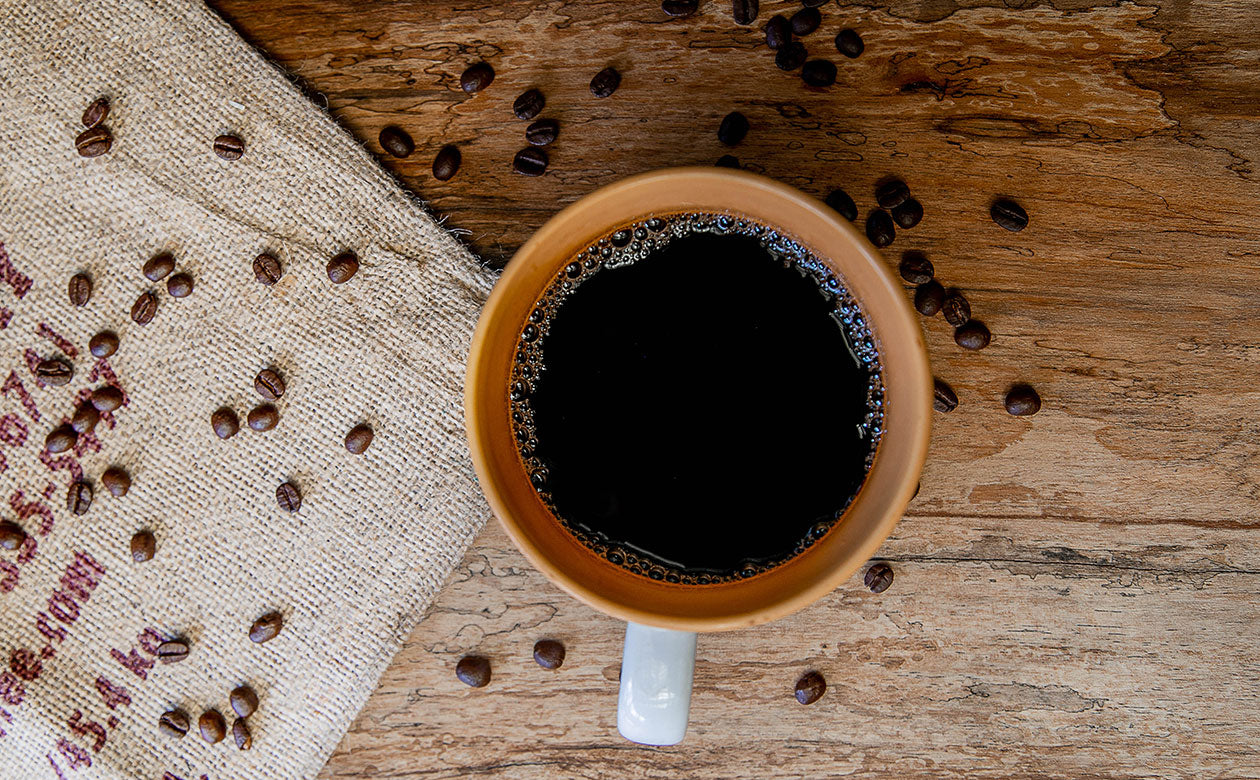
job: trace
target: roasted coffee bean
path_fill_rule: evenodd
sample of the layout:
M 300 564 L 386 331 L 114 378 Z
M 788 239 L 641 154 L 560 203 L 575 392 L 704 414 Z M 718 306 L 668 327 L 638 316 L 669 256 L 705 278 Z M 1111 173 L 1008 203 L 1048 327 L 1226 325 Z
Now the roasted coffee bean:
M 76 515 L 85 515 L 92 504 L 93 491 L 90 485 L 81 481 L 70 484 L 67 493 L 67 509 Z
M 801 67 L 808 58 L 808 53 L 804 44 L 798 41 L 792 41 L 782 46 L 776 53 L 775 64 L 780 70 L 791 71 Z
M 718 138 L 721 143 L 730 146 L 734 146 L 740 143 L 746 136 L 750 127 L 747 117 L 740 112 L 734 111 L 725 116 L 721 122 L 718 131 Z
M 201 715 L 198 722 L 199 730 L 203 740 L 210 744 L 216 744 L 222 741 L 226 735 L 226 724 L 222 715 L 214 710 L 208 710 Z
M 1041 399 L 1035 389 L 1027 385 L 1022 384 L 1012 387 L 1008 392 L 1005 399 L 1005 407 L 1008 413 L 1015 416 L 1029 416 L 1037 413 L 1041 407 Z
M 7 521 L 0 521 L 0 549 L 8 551 L 16 550 L 22 545 L 26 538 L 26 534 L 23 529 L 14 522 L 6 520 Z
M 912 197 L 907 199 L 897 206 L 891 209 L 891 215 L 899 227 L 908 229 L 914 227 L 921 221 L 923 214 L 923 208 L 920 202 Z
M 876 190 L 876 199 L 881 208 L 890 209 L 900 205 L 910 197 L 909 187 L 902 181 L 898 179 L 892 179 L 879 185 Z
M 1019 232 L 1027 226 L 1029 221 L 1026 211 L 1015 202 L 1005 199 L 999 199 L 992 204 L 990 212 L 992 220 L 1001 227 L 1012 232 Z
M 914 304 L 917 311 L 924 316 L 933 316 L 939 312 L 944 302 L 945 292 L 941 284 L 934 279 L 926 283 L 919 285 L 916 289 L 914 300 Z
M 60 386 L 68 384 L 73 377 L 74 371 L 72 365 L 59 359 L 44 359 L 37 365 L 34 372 L 37 379 L 45 384 L 53 386 Z
M 610 96 L 620 87 L 621 77 L 619 71 L 612 67 L 607 67 L 595 75 L 592 79 L 589 86 L 591 93 L 597 98 L 602 99 Z
M 804 7 L 791 16 L 789 22 L 792 33 L 797 36 L 805 36 L 815 31 L 820 25 L 822 20 L 820 12 L 816 8 L 810 7 Z
M 146 262 L 142 268 L 142 272 L 145 277 L 151 281 L 156 282 L 162 280 L 174 270 L 175 266 L 175 258 L 170 254 L 165 252 L 156 255 Z
M 563 663 L 566 653 L 564 645 L 559 641 L 547 639 L 537 641 L 533 650 L 533 657 L 537 664 L 543 668 L 551 670 L 559 668 Z
M 87 107 L 82 116 L 82 124 L 88 128 L 92 128 L 102 123 L 107 118 L 110 107 L 109 99 L 102 97 L 96 100 Z
M 767 46 L 773 50 L 779 50 L 791 41 L 791 26 L 787 18 L 781 15 L 775 15 L 769 19 L 764 29 Z
M 253 262 L 252 267 L 256 280 L 266 286 L 271 286 L 277 283 L 282 275 L 282 268 L 277 258 L 269 254 L 264 253 L 257 256 Z
M 352 251 L 347 250 L 340 253 L 331 259 L 326 266 L 326 273 L 330 281 L 335 284 L 342 284 L 348 281 L 358 272 L 360 264 L 356 254 Z
M 801 0 L 801 5 L 808 8 L 816 8 L 826 4 L 830 0 Z
M 720 167 L 734 169 L 739 169 L 741 166 L 739 160 L 735 156 L 727 154 L 720 157 L 715 163 L 715 167 Z
M 513 161 L 513 169 L 518 173 L 529 176 L 539 176 L 545 173 L 549 160 L 548 155 L 541 148 L 527 147 L 517 152 Z
M 288 512 L 295 512 L 299 510 L 301 506 L 301 496 L 296 486 L 290 482 L 285 482 L 278 486 L 275 492 L 276 499 L 279 507 Z
M 489 660 L 483 656 L 464 656 L 457 664 L 455 672 L 458 679 L 469 686 L 480 688 L 489 684 L 491 677 L 491 668 Z
M 120 467 L 115 466 L 108 469 L 102 474 L 101 481 L 104 486 L 111 495 L 115 497 L 121 497 L 126 495 L 131 486 L 131 479 L 128 473 Z
M 554 119 L 544 118 L 531 123 L 526 130 L 525 135 L 527 142 L 536 146 L 545 146 L 551 144 L 557 139 L 559 130 L 558 122 Z
M 257 709 L 259 700 L 253 689 L 247 685 L 243 685 L 232 690 L 229 696 L 229 701 L 232 709 L 240 718 L 249 718 Z
M 698 8 L 698 0 L 662 0 L 661 7 L 663 12 L 672 17 L 686 17 L 695 13 Z
M 239 718 L 234 721 L 232 728 L 233 740 L 239 750 L 249 750 L 252 746 L 252 736 L 245 720 Z
M 189 645 L 183 640 L 176 639 L 160 643 L 157 648 L 157 657 L 162 663 L 167 664 L 182 662 L 188 658 L 190 650 Z
M 525 120 L 535 119 L 545 106 L 545 97 L 541 91 L 535 88 L 526 91 L 516 98 L 513 105 L 513 112 L 518 119 Z
M 124 396 L 120 389 L 111 385 L 106 385 L 94 390 L 90 398 L 92 404 L 99 412 L 111 412 L 119 408 L 123 404 Z
M 268 368 L 259 372 L 254 379 L 254 388 L 259 395 L 266 400 L 273 401 L 283 396 L 286 390 L 286 385 L 280 374 L 272 369 Z
M 89 351 L 94 357 L 101 358 L 109 357 L 116 353 L 119 345 L 119 339 L 117 335 L 110 331 L 102 331 L 93 336 L 90 340 L 88 345 Z
M 56 428 L 48 434 L 45 440 L 45 450 L 49 453 L 58 453 L 67 451 L 76 445 L 78 435 L 74 429 L 69 425 L 63 425 Z
M 969 350 L 979 350 L 984 348 L 990 343 L 991 337 L 990 331 L 983 323 L 976 320 L 972 320 L 957 328 L 954 335 L 955 341 L 959 346 Z
M 396 158 L 406 158 L 414 152 L 415 145 L 411 136 L 401 128 L 395 125 L 388 125 L 380 131 L 378 139 L 383 150 Z
M 802 78 L 806 85 L 816 87 L 828 87 L 834 84 L 837 72 L 836 67 L 832 62 L 820 59 L 806 61 L 802 67 Z
M 361 454 L 366 451 L 372 442 L 374 437 L 374 432 L 372 428 L 366 424 L 361 424 L 351 429 L 346 435 L 344 443 L 347 450 L 353 454 Z
M 76 138 L 75 145 L 78 152 L 82 157 L 91 158 L 105 154 L 111 148 L 113 139 L 109 131 L 104 127 L 100 125 L 87 129 Z
M 885 563 L 877 563 L 868 568 L 864 576 L 864 582 L 867 588 L 872 592 L 877 594 L 886 591 L 893 581 L 894 577 L 894 573 L 891 567 Z
M 145 531 L 140 531 L 133 535 L 130 544 L 130 549 L 133 562 L 140 563 L 149 561 L 154 557 L 156 549 L 156 541 L 152 533 Z
M 452 178 L 460 167 L 462 157 L 458 148 L 453 145 L 445 145 L 435 157 L 432 167 L 433 176 L 440 181 L 446 181 Z
M 758 0 L 733 0 L 733 6 L 732 15 L 735 23 L 741 25 L 749 25 L 753 23 L 757 17 L 759 12 L 759 4 Z
M 864 42 L 858 33 L 852 29 L 844 29 L 839 32 L 835 39 L 835 45 L 839 53 L 849 58 L 855 58 L 861 55 L 864 50 Z
M 280 634 L 283 624 L 283 618 L 278 612 L 272 612 L 264 615 L 257 619 L 252 625 L 249 632 L 249 637 L 252 642 L 260 644 L 270 641 Z
M 858 213 L 856 205 L 852 198 L 843 189 L 837 188 L 829 193 L 825 199 L 825 203 L 847 220 L 852 221 L 856 220 Z
M 797 701 L 803 705 L 809 705 L 819 700 L 824 694 L 826 690 L 826 682 L 822 675 L 815 671 L 811 671 L 802 676 L 796 683 L 794 694 Z
M 90 401 L 86 401 L 79 404 L 71 420 L 70 425 L 78 435 L 84 435 L 94 430 L 100 419 L 100 413 Z
M 247 424 L 253 431 L 263 432 L 271 430 L 278 424 L 279 418 L 279 414 L 275 406 L 268 404 L 262 404 L 251 410 L 247 415 Z
M 189 296 L 193 290 L 193 281 L 190 275 L 183 273 L 179 273 L 170 277 L 167 283 L 167 289 L 169 294 L 175 298 L 183 298 Z
M 470 94 L 476 93 L 485 89 L 491 84 L 495 76 L 495 71 L 488 63 L 479 62 L 466 69 L 460 76 L 460 86 L 463 91 Z
M 132 307 L 130 312 L 132 320 L 141 326 L 149 324 L 153 319 L 157 310 L 157 299 L 155 294 L 151 292 L 143 292 L 136 300 Z
M 216 155 L 225 160 L 233 161 L 242 157 L 244 150 L 244 143 L 242 139 L 234 135 L 228 134 L 224 134 L 215 138 L 213 144 L 213 149 Z
M 918 285 L 928 283 L 934 279 L 934 267 L 931 261 L 920 252 L 910 251 L 904 254 L 898 269 L 901 276 L 907 282 Z
M 216 436 L 221 439 L 227 439 L 235 435 L 239 430 L 239 419 L 236 413 L 227 407 L 223 407 L 215 411 L 211 416 L 211 422 L 212 428 Z
M 971 309 L 967 300 L 960 292 L 953 290 L 946 295 L 942 305 L 942 312 L 945 319 L 950 325 L 957 327 L 961 326 L 971 319 Z
M 958 404 L 958 399 L 954 390 L 946 383 L 939 379 L 934 378 L 934 391 L 933 406 L 936 411 L 944 413 L 948 413 L 956 408 Z
M 187 733 L 190 727 L 190 723 L 187 714 L 179 710 L 172 710 L 162 714 L 159 718 L 158 725 L 159 731 L 167 736 L 175 738 L 183 738 Z
M 865 226 L 865 231 L 868 238 L 876 247 L 882 248 L 891 244 L 895 237 L 895 230 L 893 222 L 887 212 L 881 209 L 875 209 L 868 216 Z
M 80 307 L 85 306 L 90 299 L 92 292 L 92 284 L 90 279 L 85 273 L 78 273 L 71 277 L 68 284 L 68 297 L 73 306 Z

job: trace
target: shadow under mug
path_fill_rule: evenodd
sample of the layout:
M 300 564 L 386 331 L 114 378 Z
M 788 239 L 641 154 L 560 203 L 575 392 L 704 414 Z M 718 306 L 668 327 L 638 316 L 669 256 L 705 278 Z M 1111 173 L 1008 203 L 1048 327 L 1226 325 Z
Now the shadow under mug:
M 889 534 L 916 490 L 929 439 L 932 381 L 920 328 L 900 285 L 885 268 L 883 260 L 850 223 L 815 198 L 761 176 L 728 168 L 673 168 L 631 177 L 591 193 L 554 216 L 521 247 L 504 271 L 486 303 L 473 338 L 466 377 L 465 410 L 472 459 L 485 497 L 510 537 L 532 564 L 563 590 L 596 609 L 627 621 L 618 710 L 618 730 L 631 741 L 658 745 L 677 744 L 684 736 L 689 708 L 696 632 L 736 629 L 771 621 L 795 611 L 831 592 L 870 558 Z M 513 434 L 508 387 L 518 337 L 538 297 L 576 255 L 609 232 L 647 217 L 699 212 L 728 214 L 769 225 L 799 242 L 830 267 L 860 302 L 876 344 L 884 379 L 884 432 L 863 486 L 840 520 L 807 550 L 779 566 L 744 580 L 708 585 L 682 585 L 649 579 L 605 560 L 568 534 L 532 487 Z

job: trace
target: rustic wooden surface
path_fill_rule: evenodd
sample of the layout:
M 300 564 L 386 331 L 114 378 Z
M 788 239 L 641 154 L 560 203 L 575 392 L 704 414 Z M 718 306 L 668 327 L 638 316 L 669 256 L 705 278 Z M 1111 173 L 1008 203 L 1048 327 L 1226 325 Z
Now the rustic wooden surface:
M 1260 150 L 1260 14 L 1252 0 L 879 0 L 824 7 L 824 27 L 805 42 L 840 65 L 835 87 L 816 91 L 774 68 L 758 29 L 733 25 L 728 2 L 706 0 L 698 17 L 669 21 L 652 1 L 213 0 L 212 5 L 282 65 L 375 153 L 380 127 L 397 122 L 417 138 L 415 156 L 382 161 L 492 263 L 501 261 L 560 206 L 624 175 L 668 165 L 710 163 L 725 152 L 714 135 L 723 114 L 742 109 L 754 128 L 734 153 L 748 166 L 817 194 L 843 184 L 866 212 L 879 176 L 902 175 L 926 208 L 925 221 L 885 251 L 891 264 L 908 248 L 927 251 L 945 282 L 962 287 L 996 339 L 979 355 L 956 349 L 941 319 L 925 322 L 935 371 L 958 389 L 960 408 L 938 419 L 920 495 L 880 554 L 897 570 L 892 589 L 875 597 L 855 579 L 813 607 L 769 627 L 701 637 L 690 733 L 683 746 L 651 750 L 621 741 L 613 724 L 621 626 L 562 595 L 532 570 L 493 523 L 487 527 L 328 765 L 325 778 L 1182 777 L 1260 777 L 1260 478 L 1257 366 L 1260 355 L 1260 195 L 1252 162 Z M 525 125 L 511 117 L 511 101 L 529 85 L 542 88 L 562 129 L 547 176 L 531 180 L 509 171 Z M 459 655 L 474 650 L 494 659 L 494 682 L 484 690 L 465 689 L 451 674 Z M 1032 215 L 1028 230 L 1010 235 L 988 221 L 987 204 L 997 194 L 1016 197 Z M 1031 420 L 1003 413 L 1001 393 L 1017 379 L 1039 387 L 1046 408 Z M 547 635 L 565 640 L 570 658 L 559 672 L 543 672 L 529 658 L 533 641 Z M 458 73 L 482 57 L 499 72 L 490 90 L 472 98 L 457 90 Z M 790 697 L 795 677 L 814 667 L 831 683 L 821 702 L 804 708 Z M 465 165 L 451 182 L 437 183 L 428 172 L 434 152 L 451 141 L 461 146 Z M 621 91 L 603 102 L 588 95 L 589 76 L 610 63 L 625 74 Z M 867 52 L 854 62 L 836 56 L 830 40 L 843 25 L 861 30 Z M 760 21 L 797 5 L 763 0 Z

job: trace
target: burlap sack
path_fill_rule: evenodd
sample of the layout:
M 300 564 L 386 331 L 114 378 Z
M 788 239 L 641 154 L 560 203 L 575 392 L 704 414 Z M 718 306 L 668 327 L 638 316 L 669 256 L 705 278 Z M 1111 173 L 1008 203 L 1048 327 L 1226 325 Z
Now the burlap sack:
M 192 0 L 0 0 L 0 430 L 0 519 L 17 520 L 31 536 L 21 550 L 0 552 L 0 778 L 309 778 L 316 774 L 487 514 L 468 463 L 462 427 L 461 387 L 466 348 L 491 278 L 341 131 L 214 15 Z M 128 400 L 66 455 L 42 456 L 44 440 L 90 388 L 120 385 Z M 205 742 L 196 733 L 198 715 L 213 707 L 232 720 L 227 693 L 245 682 L 262 700 L 250 723 L 252 750 Z M 245 414 L 260 401 L 252 380 L 262 368 L 275 367 L 287 382 L 276 429 L 261 434 L 244 427 Z M 90 160 L 75 153 L 83 109 L 98 96 L 110 97 L 111 151 Z M 192 295 L 179 300 L 141 274 L 143 262 L 167 250 L 196 282 Z M 59 355 L 75 367 L 69 385 L 41 386 L 32 362 Z M 330 284 L 324 264 L 345 248 L 357 252 L 363 267 L 348 283 Z M 256 282 L 250 262 L 264 250 L 280 257 L 285 275 L 273 288 Z M 283 633 L 264 645 L 247 638 L 252 621 L 273 610 L 284 615 Z M 80 476 L 96 486 L 94 502 L 82 517 L 67 510 L 67 487 Z M 209 416 L 221 405 L 237 410 L 243 429 L 228 441 L 213 436 Z M 174 707 L 189 713 L 193 730 L 181 740 L 159 733 L 158 716 Z M 120 499 L 104 492 L 99 477 L 112 464 L 129 470 L 134 486 Z M 183 663 L 154 663 L 157 640 L 186 638 L 192 651 Z M 117 354 L 97 361 L 87 352 L 88 339 L 103 328 L 119 333 Z M 212 139 L 230 131 L 245 140 L 244 157 L 228 162 L 212 153 Z M 146 289 L 157 292 L 157 314 L 146 327 L 130 320 L 131 305 Z M 66 290 L 70 276 L 89 273 L 95 289 L 86 307 L 72 307 Z M 128 540 L 142 528 L 157 536 L 156 557 L 133 563 Z M 366 421 L 376 438 L 362 456 L 345 450 L 345 432 Z M 300 512 L 281 511 L 274 490 L 289 479 L 302 490 Z

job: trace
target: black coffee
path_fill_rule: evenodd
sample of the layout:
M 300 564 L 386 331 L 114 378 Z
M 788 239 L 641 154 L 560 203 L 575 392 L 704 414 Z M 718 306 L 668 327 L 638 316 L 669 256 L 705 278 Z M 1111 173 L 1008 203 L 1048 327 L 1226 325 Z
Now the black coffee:
M 882 430 L 882 387 L 875 347 L 857 304 L 827 268 L 801 246 L 763 226 L 725 216 L 692 214 L 638 223 L 602 239 L 560 273 L 522 330 L 510 394 L 517 438 L 536 490 L 574 537 L 608 560 L 655 579 L 698 584 L 748 577 L 795 556 L 827 532 L 861 486 Z

